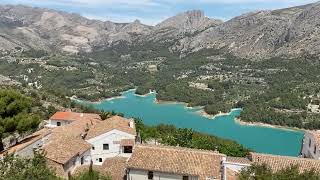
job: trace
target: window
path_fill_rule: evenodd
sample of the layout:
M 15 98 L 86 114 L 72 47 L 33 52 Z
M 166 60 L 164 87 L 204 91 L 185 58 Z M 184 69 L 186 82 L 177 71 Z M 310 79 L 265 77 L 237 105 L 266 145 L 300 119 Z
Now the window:
M 148 180 L 153 180 L 153 171 L 148 171 Z
M 57 126 L 61 126 L 61 122 L 57 122 Z
M 109 144 L 103 144 L 103 150 L 109 150 Z
M 314 154 L 316 154 L 316 144 L 314 147 Z
M 102 162 L 102 158 L 99 158 L 99 162 Z
M 96 147 L 92 146 L 92 150 L 95 150 L 95 148 Z
M 81 157 L 81 165 L 85 164 L 84 163 L 84 157 Z
M 124 146 L 124 151 L 122 152 L 127 153 L 132 153 L 132 146 Z
M 188 180 L 190 178 L 187 176 L 183 176 L 183 180 Z
M 311 147 L 311 139 L 309 139 L 309 147 Z

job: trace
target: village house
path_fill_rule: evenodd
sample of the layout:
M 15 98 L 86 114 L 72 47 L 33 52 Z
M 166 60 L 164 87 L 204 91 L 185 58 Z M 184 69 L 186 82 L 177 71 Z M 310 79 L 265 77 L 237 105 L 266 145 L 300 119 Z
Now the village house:
M 100 123 L 88 130 L 85 138 L 87 142 L 89 142 L 92 146 L 91 153 L 93 164 L 97 165 L 101 165 L 107 158 L 118 157 L 125 157 L 127 158 L 131 156 L 132 150 L 136 140 L 136 130 L 135 125 L 133 120 L 128 119 L 118 116 L 114 116 Z
M 66 178 L 72 174 L 76 174 L 88 169 L 91 163 L 94 170 L 98 171 L 105 175 L 111 176 L 113 180 L 150 180 L 148 179 L 166 180 L 236 180 L 240 172 L 245 168 L 249 167 L 253 164 L 267 164 L 274 172 L 294 165 L 298 165 L 300 172 L 313 169 L 320 173 L 319 147 L 320 141 L 320 133 L 316 131 L 310 131 L 306 132 L 303 143 L 302 156 L 307 158 L 303 158 L 273 155 L 257 153 L 251 153 L 246 157 L 230 157 L 215 151 L 211 151 L 158 145 L 148 145 L 136 144 L 137 136 L 134 120 L 124 118 L 119 116 L 115 116 L 102 121 L 98 115 L 91 114 L 73 113 L 67 113 L 58 113 L 61 118 L 68 123 L 52 128 L 44 128 L 28 136 L 24 139 L 13 146 L 0 153 L 0 157 L 9 154 L 14 154 L 23 157 L 32 157 L 35 151 L 44 151 L 49 167 L 53 168 L 58 176 Z M 52 119 L 57 119 L 56 113 Z
M 133 153 L 127 164 L 127 180 L 149 180 L 153 179 L 162 180 L 160 179 L 167 180 L 221 180 L 221 162 L 226 156 L 213 151 L 209 151 L 185 148 L 177 147 L 160 146 L 142 145 L 136 145 L 134 149 Z
M 310 158 L 319 160 L 320 158 L 320 132 L 316 131 L 306 131 L 304 135 L 304 137 L 302 147 L 301 156 L 306 158 Z
M 47 123 L 46 127 L 52 128 L 69 124 L 75 121 L 84 120 L 89 120 L 87 119 L 96 120 L 101 120 L 101 118 L 98 114 L 86 113 L 67 112 L 66 112 L 56 112 L 48 121 L 48 125 Z
M 46 143 L 49 141 L 51 130 L 49 129 L 44 128 L 28 136 L 21 141 L 16 143 L 16 144 L 3 151 L 0 153 L 0 157 L 1 157 L 7 154 L 13 154 L 18 155 L 22 157 L 33 157 L 34 155 L 34 151 L 40 148 Z
M 90 153 L 91 145 L 85 141 L 79 138 L 74 138 L 70 136 L 61 136 L 51 140 L 51 142 L 43 147 L 44 152 L 47 159 L 47 162 L 50 167 L 56 171 L 57 175 L 64 177 L 68 177 L 68 174 L 73 172 L 78 166 L 85 165 L 89 165 L 91 162 L 91 155 Z
M 92 161 L 93 164 L 102 166 L 111 159 L 117 157 L 122 157 L 126 160 L 131 155 L 133 146 L 135 145 L 136 131 L 134 121 L 118 116 L 113 117 L 102 121 L 97 118 L 81 118 L 63 126 L 57 127 L 52 130 L 51 142 L 44 146 L 43 149 L 46 153 L 46 156 L 48 160 L 48 164 L 56 170 L 59 176 L 66 177 L 70 174 L 73 174 L 76 169 L 83 166 L 88 166 Z M 107 169 L 106 167 L 101 169 Z

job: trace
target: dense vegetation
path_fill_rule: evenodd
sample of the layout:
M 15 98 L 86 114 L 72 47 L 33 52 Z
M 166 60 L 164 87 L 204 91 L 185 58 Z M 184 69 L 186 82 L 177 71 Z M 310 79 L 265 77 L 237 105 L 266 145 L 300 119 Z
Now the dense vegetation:
M 0 74 L 22 80 L 17 74 L 29 76 L 28 82 L 40 81 L 42 87 L 41 91 L 49 92 L 58 97 L 63 97 L 75 95 L 80 98 L 93 101 L 114 96 L 118 96 L 120 92 L 137 86 L 137 94 L 145 94 L 152 90 L 157 90 L 157 99 L 168 101 L 178 101 L 187 103 L 191 106 L 204 106 L 206 112 L 210 114 L 216 114 L 221 111 L 226 112 L 235 107 L 243 107 L 243 112 L 241 116 L 242 121 L 259 122 L 277 125 L 313 129 L 320 129 L 320 114 L 312 112 L 306 107 L 312 100 L 316 103 L 316 98 L 320 96 L 320 65 L 319 58 L 307 55 L 303 57 L 294 59 L 290 58 L 254 59 L 241 59 L 217 50 L 210 49 L 204 50 L 184 56 L 169 51 L 168 47 L 172 44 L 164 43 L 149 43 L 142 45 L 138 43 L 130 47 L 121 43 L 117 46 L 87 54 L 82 54 L 75 56 L 70 56 L 58 54 L 48 55 L 31 51 L 27 53 L 11 55 L 18 60 L 11 62 L 10 58 L 4 57 L 0 64 Z M 23 59 L 33 59 L 38 56 L 38 62 L 27 62 Z M 150 65 L 156 66 L 156 69 L 150 69 Z M 30 68 L 34 70 L 29 73 Z
M 135 121 L 137 130 L 140 134 L 143 141 L 151 140 L 155 140 L 164 145 L 177 146 L 192 148 L 210 150 L 217 150 L 221 153 L 223 153 L 229 156 L 242 157 L 246 156 L 248 154 L 249 150 L 245 148 L 241 145 L 235 142 L 230 140 L 226 140 L 218 137 L 197 132 L 196 132 L 191 129 L 181 128 L 177 128 L 172 125 L 160 125 L 153 127 L 148 126 L 143 124 L 141 120 L 137 119 Z
M 45 157 L 40 154 L 35 154 L 35 157 L 31 159 L 28 159 L 16 157 L 14 155 L 10 155 L 6 156 L 2 159 L 0 159 L 0 179 L 3 180 L 54 180 L 58 180 L 53 171 L 52 171 L 47 167 Z
M 39 105 L 38 103 L 31 98 L 26 96 L 15 90 L 11 89 L 0 89 L 0 139 L 5 135 L 17 131 L 20 133 L 36 129 L 41 121 L 41 117 L 39 113 L 33 108 Z M 2 150 L 2 144 L 0 148 Z
M 320 174 L 312 170 L 310 171 L 305 171 L 301 173 L 300 173 L 298 168 L 297 166 L 293 166 L 276 172 L 274 172 L 266 165 L 253 165 L 246 169 L 245 169 L 240 173 L 239 178 L 241 180 L 316 180 L 320 179 Z

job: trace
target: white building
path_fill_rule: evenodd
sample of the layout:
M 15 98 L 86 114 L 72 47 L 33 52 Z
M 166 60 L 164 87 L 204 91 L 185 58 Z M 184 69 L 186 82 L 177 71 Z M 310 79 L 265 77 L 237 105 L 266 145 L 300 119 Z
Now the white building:
M 320 132 L 316 131 L 307 131 L 306 133 L 305 131 L 303 142 L 302 149 L 301 153 L 302 157 L 316 159 L 320 159 Z
M 91 155 L 90 151 L 91 149 L 91 145 L 85 141 L 79 138 L 75 138 L 70 136 L 63 136 L 59 137 L 57 136 L 52 138 L 51 142 L 44 146 L 43 149 L 45 153 L 49 167 L 53 168 L 59 176 L 67 178 L 68 174 L 73 172 L 77 167 L 84 165 L 89 165 L 91 162 Z
M 119 116 L 115 116 L 104 121 L 89 129 L 86 135 L 86 141 L 92 145 L 91 153 L 93 164 L 98 165 L 102 165 L 104 161 L 108 158 L 117 157 L 115 156 L 126 157 L 130 157 L 132 152 L 133 147 L 135 143 L 136 135 L 136 131 L 134 121 Z
M 46 127 L 52 128 L 60 126 L 64 126 L 71 123 L 75 121 L 86 120 L 101 120 L 101 118 L 98 114 L 84 113 L 66 112 L 57 112 L 48 120 L 48 125 L 47 123 Z
M 148 180 L 152 179 L 161 180 L 221 180 L 221 163 L 225 155 L 217 153 L 217 152 L 193 149 L 176 147 L 158 146 L 154 146 L 136 145 L 134 149 L 133 153 L 127 164 L 127 180 Z

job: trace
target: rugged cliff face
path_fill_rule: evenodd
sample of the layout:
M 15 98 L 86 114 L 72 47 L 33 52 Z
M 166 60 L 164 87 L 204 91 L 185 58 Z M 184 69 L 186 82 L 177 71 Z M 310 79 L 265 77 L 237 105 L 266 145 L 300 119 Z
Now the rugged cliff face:
M 182 39 L 174 46 L 172 48 L 183 53 L 187 53 L 191 51 L 196 51 L 202 48 L 209 48 L 224 49 L 231 52 L 237 56 L 252 58 L 256 57 L 257 58 L 281 55 L 282 56 L 298 56 L 306 53 L 311 54 L 319 54 L 320 50 L 319 41 L 320 36 L 319 31 L 320 21 L 319 17 L 320 9 L 320 4 L 318 3 L 292 8 L 271 11 L 262 11 L 245 14 L 234 18 L 216 27 L 212 27 L 201 33 L 195 36 Z
M 122 23 L 104 22 L 96 20 L 90 20 L 79 15 L 45 9 L 22 6 L 0 6 L 0 44 L 2 49 L 12 49 L 16 47 L 43 49 L 49 51 L 65 51 L 70 53 L 85 52 L 90 52 L 97 48 L 106 48 L 117 44 L 123 42 L 129 45 L 137 42 L 142 43 L 151 42 L 167 44 L 169 41 L 171 51 L 179 52 L 183 55 L 205 48 L 209 48 L 222 49 L 240 57 L 251 58 L 261 58 L 273 56 L 299 56 L 305 54 L 314 54 L 318 55 L 320 51 L 320 3 L 316 3 L 308 5 L 272 11 L 262 11 L 245 14 L 224 22 L 206 17 L 202 11 L 196 10 L 182 13 L 168 19 L 153 27 L 142 24 L 137 20 L 132 23 Z
M 140 36 L 150 31 L 151 27 L 142 24 L 138 21 L 131 23 L 121 23 L 105 22 L 87 19 L 76 14 L 72 14 L 56 11 L 46 9 L 34 8 L 23 6 L 0 6 L 0 42 L 3 49 L 11 49 L 18 46 L 26 48 L 30 48 L 50 50 L 60 50 L 75 53 L 81 51 L 88 52 L 92 51 L 95 47 L 106 47 L 111 46 L 119 41 L 125 41 L 129 43 Z

